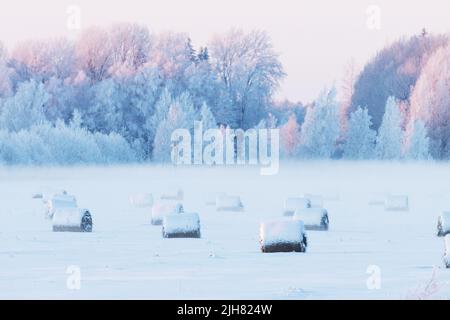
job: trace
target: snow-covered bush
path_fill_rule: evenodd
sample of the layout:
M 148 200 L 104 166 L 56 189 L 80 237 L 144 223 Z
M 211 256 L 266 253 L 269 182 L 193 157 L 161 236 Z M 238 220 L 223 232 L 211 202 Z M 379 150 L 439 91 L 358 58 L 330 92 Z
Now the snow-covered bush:
M 200 219 L 198 213 L 182 213 L 180 214 L 169 214 L 164 216 L 162 225 L 163 225 L 162 229 L 163 237 L 166 238 L 200 238 L 201 234 L 200 229 Z
M 302 197 L 290 197 L 285 200 L 283 216 L 292 216 L 296 210 L 301 209 L 310 208 L 311 206 L 311 202 L 309 199 Z
M 174 201 L 159 201 L 155 203 L 154 203 L 152 207 L 151 214 L 151 224 L 154 225 L 161 225 L 163 221 L 164 216 L 172 213 L 177 214 L 184 212 L 182 204 Z
M 54 126 L 47 122 L 40 125 L 34 126 L 26 130 L 21 130 L 17 132 L 11 131 L 0 131 L 0 163 L 11 165 L 49 165 L 53 164 L 64 165 L 91 164 L 105 164 L 131 162 L 136 160 L 134 152 L 125 140 L 119 135 L 112 133 L 108 135 L 97 133 L 91 133 L 85 129 L 64 124 L 60 122 Z
M 262 252 L 305 252 L 307 247 L 307 239 L 305 229 L 302 221 L 296 220 L 278 220 L 276 221 L 268 221 L 260 223 L 260 247 Z
M 328 230 L 329 226 L 329 220 L 328 211 L 323 208 L 315 207 L 313 208 L 299 209 L 294 213 L 293 218 L 295 220 L 299 220 L 303 222 L 306 230 Z
M 444 236 L 450 233 L 450 212 L 446 211 L 445 211 L 441 213 L 438 218 L 437 229 L 437 235 L 440 237 Z

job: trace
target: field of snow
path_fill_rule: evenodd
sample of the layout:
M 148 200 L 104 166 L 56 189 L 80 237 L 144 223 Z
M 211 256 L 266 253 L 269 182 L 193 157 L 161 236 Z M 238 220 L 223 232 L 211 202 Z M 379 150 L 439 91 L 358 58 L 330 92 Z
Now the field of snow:
M 450 210 L 450 166 L 443 164 L 393 164 L 326 162 L 301 162 L 281 165 L 279 175 L 261 177 L 257 167 L 182 168 L 150 166 L 86 168 L 0 168 L 0 299 L 34 298 L 80 299 L 84 298 L 167 299 L 260 299 L 421 298 L 446 298 L 450 296 L 450 270 L 443 268 L 444 239 L 435 236 L 437 218 L 441 210 Z M 309 247 L 306 253 L 284 253 L 262 254 L 258 248 L 259 221 L 281 217 L 285 199 L 290 196 L 298 196 L 305 193 L 322 194 L 331 219 L 329 232 L 307 231 Z M 161 226 L 150 225 L 151 209 L 130 206 L 130 195 L 142 192 L 157 194 L 183 187 L 185 211 L 200 213 L 202 239 L 162 239 Z M 91 210 L 95 227 L 92 233 L 53 233 L 51 221 L 44 219 L 44 207 L 41 201 L 32 199 L 32 194 L 46 189 L 65 189 L 77 196 L 79 206 Z M 241 212 L 217 212 L 214 207 L 204 205 L 215 191 L 241 196 L 245 209 Z M 383 207 L 367 204 L 373 197 L 385 193 L 409 195 L 409 211 L 385 211 Z M 77 290 L 68 289 L 66 272 L 70 266 L 78 266 L 81 273 L 81 287 Z M 380 288 L 367 287 L 368 269 L 380 271 Z

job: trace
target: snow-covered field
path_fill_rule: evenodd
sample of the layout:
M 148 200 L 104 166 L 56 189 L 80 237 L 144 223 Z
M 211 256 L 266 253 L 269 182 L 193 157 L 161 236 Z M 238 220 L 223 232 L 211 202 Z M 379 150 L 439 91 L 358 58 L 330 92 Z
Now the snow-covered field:
M 0 298 L 46 298 L 79 299 L 83 298 L 168 299 L 264 299 L 415 298 L 419 297 L 446 298 L 450 296 L 450 271 L 443 268 L 442 258 L 444 247 L 444 239 L 435 237 L 437 217 L 441 210 L 450 209 L 450 166 L 442 164 L 387 164 L 331 162 L 281 164 L 279 175 L 261 177 L 257 167 L 184 168 L 151 166 L 91 168 L 4 168 L 0 169 Z M 305 193 L 323 194 L 330 218 L 329 232 L 308 231 L 309 246 L 306 253 L 286 253 L 264 254 L 259 251 L 258 234 L 260 220 L 282 217 L 284 198 Z M 140 192 L 149 192 L 155 195 L 182 187 L 185 199 L 183 204 L 186 211 L 200 213 L 202 239 L 162 239 L 161 226 L 150 225 L 151 210 L 134 208 L 129 201 L 130 195 Z M 94 233 L 53 233 L 50 221 L 45 219 L 42 201 L 30 199 L 33 193 L 50 188 L 67 190 L 77 196 L 78 204 L 91 210 L 94 222 Z M 244 212 L 219 212 L 205 203 L 213 192 L 224 192 L 241 196 L 245 208 Z M 384 211 L 384 207 L 367 205 L 372 195 L 388 193 L 409 195 L 410 211 Z M 81 288 L 73 291 L 67 287 L 67 268 L 77 265 L 81 272 Z M 374 265 L 380 268 L 381 289 L 369 289 L 367 268 Z

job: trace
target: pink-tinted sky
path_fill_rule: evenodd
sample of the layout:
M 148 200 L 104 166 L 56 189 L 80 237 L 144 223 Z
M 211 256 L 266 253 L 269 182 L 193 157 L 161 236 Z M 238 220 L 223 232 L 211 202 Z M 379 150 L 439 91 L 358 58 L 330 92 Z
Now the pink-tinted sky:
M 189 0 L 162 0 L 158 1 L 140 0 L 113 1 L 109 0 L 41 0 L 37 1 L 15 0 L 2 4 L 0 11 L 0 39 L 10 48 L 18 41 L 30 38 L 40 38 L 64 35 L 75 36 L 75 32 L 66 28 L 68 16 L 67 8 L 73 4 L 81 9 L 81 28 L 93 25 L 106 25 L 113 22 L 128 21 L 144 23 L 154 32 L 169 30 L 188 32 L 196 46 L 206 45 L 212 34 L 223 32 L 232 27 L 240 27 L 246 30 L 257 28 L 266 30 L 272 37 L 275 48 L 281 55 L 281 59 L 288 74 L 277 97 L 307 101 L 313 99 L 324 85 L 339 84 L 345 66 L 352 58 L 361 66 L 378 50 L 388 43 L 403 35 L 417 34 L 424 26 L 431 32 L 441 33 L 450 31 L 450 0 L 429 0 L 425 1 L 407 0 L 342 0 L 338 1 L 328 0 Z M 372 4 L 380 8 L 380 29 L 369 29 L 367 23 L 369 16 L 367 10 Z

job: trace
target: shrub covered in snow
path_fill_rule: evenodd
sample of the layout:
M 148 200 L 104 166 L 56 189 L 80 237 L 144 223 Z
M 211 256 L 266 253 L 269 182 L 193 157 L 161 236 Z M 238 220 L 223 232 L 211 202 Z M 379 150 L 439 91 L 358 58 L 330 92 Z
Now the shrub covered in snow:
M 139 208 L 151 207 L 153 204 L 153 195 L 149 193 L 138 193 L 130 196 L 130 202 L 132 206 Z
M 408 196 L 404 195 L 388 195 L 385 200 L 385 210 L 394 211 L 406 211 L 409 209 L 409 205 Z
M 59 208 L 56 210 L 52 220 L 53 226 L 53 231 L 62 231 L 85 232 L 91 232 L 93 226 L 92 217 L 89 211 L 85 209 L 73 208 L 67 208 Z
M 216 210 L 221 211 L 242 211 L 244 207 L 239 196 L 222 195 L 218 195 L 216 198 Z
M 310 208 L 311 206 L 311 202 L 309 199 L 302 197 L 290 197 L 285 200 L 284 209 L 284 213 L 283 211 L 284 216 L 293 216 L 294 212 L 299 209 Z
M 443 211 L 438 218 L 437 229 L 437 234 L 440 238 L 441 237 L 445 236 L 450 233 L 450 212 L 446 211 Z
M 154 225 L 161 225 L 163 221 L 164 216 L 170 214 L 176 214 L 181 213 L 183 212 L 183 208 L 182 204 L 174 201 L 159 201 L 155 203 L 154 203 L 152 207 L 151 216 L 151 224 Z
M 303 222 L 306 230 L 328 230 L 329 226 L 329 219 L 327 210 L 323 208 L 313 207 L 314 208 L 309 208 L 298 210 L 294 213 L 293 220 L 299 220 Z
M 273 221 L 262 222 L 260 225 L 260 246 L 262 252 L 305 252 L 307 247 L 307 239 L 305 229 L 302 221 L 296 220 L 279 220 Z
M 200 238 L 201 235 L 200 230 L 200 221 L 198 213 L 182 213 L 180 214 L 168 214 L 164 216 L 163 221 L 162 233 L 164 238 Z

